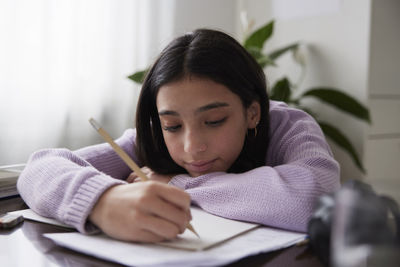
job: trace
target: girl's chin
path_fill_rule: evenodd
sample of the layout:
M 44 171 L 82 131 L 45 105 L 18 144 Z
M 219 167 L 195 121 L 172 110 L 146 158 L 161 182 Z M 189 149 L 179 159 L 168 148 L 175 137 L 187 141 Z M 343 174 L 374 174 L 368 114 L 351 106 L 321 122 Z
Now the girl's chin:
M 202 172 L 194 172 L 186 169 L 186 170 L 191 177 L 195 178 L 212 172 L 214 171 Z
M 186 170 L 189 175 L 190 176 L 194 178 L 197 177 L 204 175 L 210 172 L 196 172 L 186 169 Z

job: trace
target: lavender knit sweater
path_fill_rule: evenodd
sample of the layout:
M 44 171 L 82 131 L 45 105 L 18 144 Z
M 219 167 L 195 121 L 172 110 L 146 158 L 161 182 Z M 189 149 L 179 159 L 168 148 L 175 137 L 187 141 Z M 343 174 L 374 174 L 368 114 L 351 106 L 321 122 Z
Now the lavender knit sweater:
M 194 204 L 211 213 L 228 218 L 254 222 L 295 231 L 305 231 L 316 200 L 322 194 L 339 188 L 339 165 L 334 159 L 321 131 L 314 119 L 302 111 L 290 108 L 285 103 L 270 101 L 270 141 L 265 166 L 240 174 L 233 174 L 221 172 L 208 174 L 194 178 L 184 174 L 175 176 L 169 183 L 183 189 L 189 193 Z M 76 228 L 81 232 L 88 233 L 97 230 L 87 219 L 94 205 L 102 193 L 111 186 L 124 183 L 131 171 L 108 144 L 101 144 L 74 151 L 63 149 L 48 149 L 39 151 L 33 154 L 18 181 L 18 190 L 28 206 L 41 215 L 55 218 Z M 128 128 L 116 142 L 137 162 L 134 150 L 136 131 Z

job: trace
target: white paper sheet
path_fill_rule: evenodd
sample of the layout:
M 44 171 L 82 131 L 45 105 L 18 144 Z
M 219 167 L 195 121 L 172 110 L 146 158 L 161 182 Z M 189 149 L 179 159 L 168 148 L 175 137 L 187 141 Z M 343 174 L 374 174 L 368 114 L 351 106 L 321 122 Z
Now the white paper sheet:
M 305 234 L 263 227 L 253 224 L 229 220 L 209 214 L 197 208 L 192 208 L 192 225 L 200 235 L 200 240 L 194 234 L 187 230 L 175 242 L 165 242 L 157 244 L 142 244 L 119 241 L 103 235 L 85 235 L 78 233 L 61 233 L 44 235 L 60 245 L 89 255 L 130 266 L 211 266 L 227 264 L 247 256 L 281 249 L 297 243 L 305 239 Z M 27 209 L 9 213 L 22 215 L 27 219 L 33 220 L 66 227 L 72 228 L 55 220 L 38 215 L 31 210 Z M 165 246 L 175 246 L 175 248 Z
M 88 236 L 77 233 L 46 234 L 44 235 L 60 245 L 86 254 L 107 260 L 130 266 L 214 266 L 227 264 L 247 256 L 253 255 L 264 252 L 268 252 L 288 247 L 304 239 L 305 234 L 262 227 L 248 232 L 207 250 L 195 251 L 184 250 L 165 247 L 155 244 L 141 244 L 118 241 L 103 235 Z
M 249 223 L 227 219 L 210 214 L 196 207 L 191 207 L 192 218 L 192 225 L 201 238 L 198 238 L 195 234 L 188 230 L 187 230 L 176 239 L 172 241 L 161 242 L 160 245 L 176 248 L 191 250 L 201 250 L 206 249 L 222 242 L 240 234 L 260 226 L 257 224 Z M 56 220 L 38 215 L 30 209 L 26 209 L 10 212 L 8 213 L 13 214 L 22 215 L 25 219 L 37 221 L 69 228 L 74 228 L 72 227 L 61 223 Z
M 10 214 L 21 215 L 26 219 L 41 222 L 54 225 L 60 226 L 73 229 L 73 227 L 62 223 L 56 220 L 39 215 L 32 210 L 30 209 L 26 209 L 22 210 L 19 210 L 11 212 L 7 212 Z
M 183 234 L 179 235 L 178 238 L 171 241 L 161 242 L 160 245 L 176 248 L 191 250 L 203 250 L 209 248 L 238 235 L 253 229 L 259 226 L 258 224 L 244 222 L 226 219 L 206 212 L 196 207 L 191 207 L 192 218 L 191 224 L 199 235 L 199 239 L 192 231 L 186 230 Z

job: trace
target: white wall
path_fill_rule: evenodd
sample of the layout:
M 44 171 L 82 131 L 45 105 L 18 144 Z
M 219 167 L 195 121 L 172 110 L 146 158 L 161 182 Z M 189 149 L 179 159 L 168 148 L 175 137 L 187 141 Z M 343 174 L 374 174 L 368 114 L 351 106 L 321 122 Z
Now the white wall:
M 196 0 L 176 0 L 175 6 L 176 5 L 174 20 L 174 31 L 175 35 L 179 35 L 197 28 L 209 28 L 218 29 L 231 34 L 235 34 L 236 12 L 236 1 L 228 0 L 204 0 L 200 1 Z
M 24 1 L 2 0 L 0 6 L 0 95 L 7 96 L 7 102 L 0 104 L 0 128 L 2 132 L 0 139 L 0 165 L 20 163 L 26 162 L 31 153 L 42 148 L 51 147 L 63 147 L 74 149 L 103 141 L 90 126 L 86 118 L 94 117 L 106 128 L 113 137 L 119 137 L 125 129 L 134 125 L 136 103 L 140 88 L 126 77 L 138 70 L 146 68 L 157 56 L 163 47 L 176 36 L 199 27 L 211 27 L 234 33 L 236 19 L 235 14 L 236 1 L 225 0 L 211 1 L 176 0 L 96 1 L 66 1 L 56 5 L 51 1 Z M 28 135 L 25 129 L 29 129 Z
M 370 46 L 369 79 L 369 94 L 372 117 L 374 123 L 368 132 L 366 147 L 365 161 L 369 169 L 366 179 L 377 188 L 380 192 L 387 193 L 396 198 L 400 203 L 400 89 L 400 85 L 399 81 L 400 73 L 400 69 L 398 65 L 400 61 L 400 1 L 396 0 L 388 0 L 382 1 L 374 0 L 372 3 L 372 16 Z
M 366 105 L 368 100 L 369 27 L 370 23 L 371 0 L 329 0 L 324 1 L 310 0 L 264 0 L 260 1 L 240 0 L 239 7 L 247 9 L 249 18 L 255 19 L 257 25 L 263 24 L 272 19 L 276 19 L 275 30 L 268 49 L 277 48 L 293 42 L 299 41 L 304 44 L 304 51 L 307 62 L 307 70 L 305 78 L 300 89 L 306 89 L 317 86 L 325 86 L 339 88 L 356 97 Z M 359 154 L 363 155 L 366 132 L 366 124 L 328 107 L 321 106 L 317 101 L 310 101 L 310 105 L 318 109 L 321 118 L 330 122 L 342 130 L 351 140 Z M 289 75 L 295 82 L 299 75 L 299 69 L 294 63 L 290 55 L 277 62 L 279 67 L 275 69 L 267 69 L 267 76 L 271 82 L 285 74 Z M 342 166 L 342 179 L 359 178 L 363 176 L 354 165 L 347 154 L 330 142 L 334 153 Z M 287 9 L 277 9 L 285 4 Z M 302 11 L 308 2 L 310 5 Z

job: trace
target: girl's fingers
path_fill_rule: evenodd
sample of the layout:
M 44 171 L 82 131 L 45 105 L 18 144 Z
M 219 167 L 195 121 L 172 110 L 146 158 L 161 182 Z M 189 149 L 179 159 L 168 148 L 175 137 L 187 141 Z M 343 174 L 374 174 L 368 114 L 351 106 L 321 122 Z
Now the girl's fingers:
M 172 239 L 182 232 L 177 225 L 167 220 L 161 218 L 155 215 L 148 214 L 142 216 L 137 222 L 142 230 L 140 233 L 140 238 L 147 238 L 145 240 L 149 240 L 148 237 L 156 239 L 159 238 L 159 241 L 166 239 Z
M 126 180 L 128 183 L 132 183 L 134 182 L 137 177 L 138 179 L 138 177 L 133 171 L 128 177 Z
M 190 195 L 182 190 L 176 187 L 162 183 L 153 183 L 152 187 L 154 187 L 149 190 L 154 190 L 154 192 L 156 192 L 158 196 L 164 200 L 173 204 L 179 208 L 186 211 L 190 209 L 191 199 L 190 200 Z
M 162 199 L 157 199 L 159 200 L 154 200 L 149 207 L 148 210 L 150 213 L 164 220 L 166 220 L 174 224 L 179 228 L 181 234 L 182 233 L 183 233 L 191 219 L 191 215 L 190 214 L 187 210 L 183 210 L 179 208 L 173 204 L 166 201 Z
M 129 177 L 125 180 L 129 183 L 137 182 L 141 181 L 141 180 L 135 172 L 133 172 L 128 176 Z M 141 169 L 143 173 L 144 173 L 148 176 L 151 170 L 147 167 L 142 167 Z
M 146 174 L 147 176 L 152 170 L 146 166 L 141 168 L 142 172 Z
M 128 239 L 128 241 L 143 242 L 149 243 L 160 242 L 166 239 L 165 237 L 158 235 L 152 232 L 145 229 L 141 229 L 141 230 L 134 233 L 132 237 L 133 238 Z
M 144 242 L 157 242 L 166 239 L 172 239 L 185 230 L 189 217 L 188 212 L 189 208 L 184 209 L 164 199 L 161 195 L 171 192 L 178 194 L 182 190 L 175 188 L 171 191 L 168 190 L 173 187 L 157 182 L 150 181 L 146 182 L 118 185 L 113 186 L 104 192 L 94 207 L 90 216 L 90 220 L 100 228 L 108 235 L 118 239 L 124 240 Z M 186 196 L 184 193 L 182 202 L 186 201 Z M 160 193 L 164 191 L 168 192 Z
M 190 209 L 190 196 L 180 189 L 162 183 L 149 181 L 142 184 L 146 188 L 142 191 L 143 195 L 138 199 L 137 206 L 143 213 L 156 216 L 161 219 L 174 224 L 179 230 L 179 232 L 184 232 L 191 218 Z

